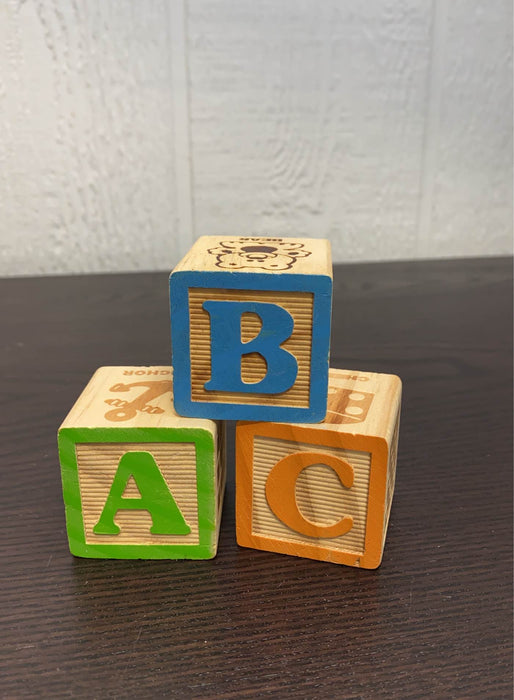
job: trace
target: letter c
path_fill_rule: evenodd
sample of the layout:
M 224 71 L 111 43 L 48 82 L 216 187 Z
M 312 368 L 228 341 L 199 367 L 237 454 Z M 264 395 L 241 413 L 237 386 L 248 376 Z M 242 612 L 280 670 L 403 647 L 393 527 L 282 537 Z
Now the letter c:
M 302 452 L 289 455 L 282 459 L 271 469 L 266 482 L 265 490 L 268 503 L 275 516 L 290 528 L 305 536 L 329 538 L 338 537 L 347 533 L 353 527 L 353 517 L 344 515 L 337 523 L 330 525 L 325 525 L 310 521 L 303 516 L 298 507 L 295 492 L 296 482 L 300 474 L 305 468 L 318 464 L 326 465 L 335 471 L 344 487 L 349 488 L 353 485 L 354 477 L 353 469 L 349 463 L 341 459 L 324 453 L 310 452 Z

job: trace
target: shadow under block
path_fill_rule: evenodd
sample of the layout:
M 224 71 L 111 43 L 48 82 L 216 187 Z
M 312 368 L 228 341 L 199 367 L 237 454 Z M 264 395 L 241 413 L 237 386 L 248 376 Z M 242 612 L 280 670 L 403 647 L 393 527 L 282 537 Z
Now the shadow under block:
M 329 373 L 328 413 L 325 421 L 317 425 L 292 425 L 277 423 L 238 423 L 236 429 L 236 527 L 238 543 L 243 546 L 365 568 L 377 568 L 381 562 L 394 489 L 401 401 L 401 381 L 397 376 L 331 369 Z
M 282 238 L 238 238 L 207 236 L 199 239 L 170 275 L 170 300 L 174 379 L 174 400 L 176 412 L 185 416 L 235 420 L 270 420 L 312 423 L 322 421 L 326 414 L 332 291 L 332 268 L 329 242 L 325 240 Z
M 172 402 L 172 371 L 170 367 L 103 367 L 97 370 L 59 429 L 58 439 L 68 538 L 72 554 L 83 557 L 139 559 L 208 559 L 216 555 L 225 482 L 224 436 L 220 425 L 211 420 L 183 418 L 175 413 Z

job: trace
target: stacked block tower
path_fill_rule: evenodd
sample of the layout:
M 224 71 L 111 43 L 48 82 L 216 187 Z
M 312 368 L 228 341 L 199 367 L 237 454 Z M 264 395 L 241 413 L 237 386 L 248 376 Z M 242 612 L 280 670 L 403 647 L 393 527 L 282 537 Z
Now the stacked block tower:
M 394 488 L 402 385 L 397 376 L 329 369 L 332 286 L 332 268 L 329 241 L 313 239 L 201 237 L 169 276 L 173 367 L 105 367 L 98 369 L 59 430 L 59 450 L 70 552 L 84 557 L 198 559 L 216 556 L 225 482 L 225 420 L 236 420 L 236 535 L 242 546 L 373 569 L 381 562 Z

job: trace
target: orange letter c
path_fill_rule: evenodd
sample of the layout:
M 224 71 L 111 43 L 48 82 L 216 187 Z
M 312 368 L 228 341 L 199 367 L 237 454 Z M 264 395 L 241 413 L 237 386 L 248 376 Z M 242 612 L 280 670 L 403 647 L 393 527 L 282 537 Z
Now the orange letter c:
M 265 490 L 268 503 L 274 514 L 286 525 L 297 532 L 306 536 L 330 538 L 337 537 L 347 533 L 353 527 L 353 517 L 345 516 L 336 523 L 331 525 L 324 525 L 307 520 L 299 510 L 296 500 L 295 488 L 298 477 L 305 468 L 318 464 L 322 464 L 334 469 L 344 487 L 349 488 L 353 485 L 354 476 L 353 469 L 349 463 L 336 457 L 324 453 L 310 452 L 302 452 L 289 455 L 278 462 L 271 470 L 267 478 Z

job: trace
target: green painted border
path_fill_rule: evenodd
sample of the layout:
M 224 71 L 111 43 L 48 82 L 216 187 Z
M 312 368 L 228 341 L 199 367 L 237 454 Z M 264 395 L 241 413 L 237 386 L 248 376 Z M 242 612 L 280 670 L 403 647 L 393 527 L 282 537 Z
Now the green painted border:
M 215 459 L 216 451 L 213 435 L 207 430 L 196 428 L 130 428 L 114 427 L 92 428 L 60 428 L 58 442 L 66 520 L 70 551 L 75 556 L 92 558 L 141 559 L 208 559 L 216 556 L 217 544 L 216 519 L 216 488 Z M 176 544 L 156 545 L 100 544 L 86 544 L 85 537 L 75 444 L 80 443 L 145 443 L 150 442 L 172 443 L 183 442 L 194 443 L 196 448 L 196 467 L 198 502 L 199 544 L 193 545 Z

